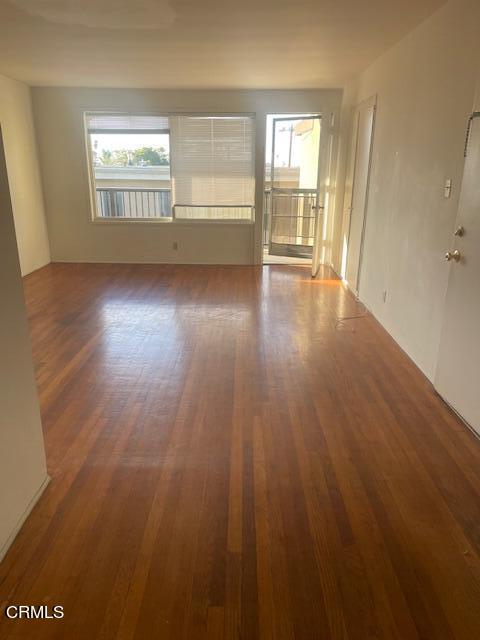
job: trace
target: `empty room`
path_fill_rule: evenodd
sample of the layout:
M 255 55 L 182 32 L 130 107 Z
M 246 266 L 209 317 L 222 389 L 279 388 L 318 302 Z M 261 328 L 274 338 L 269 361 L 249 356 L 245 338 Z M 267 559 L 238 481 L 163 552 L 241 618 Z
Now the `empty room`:
M 0 0 L 0 640 L 478 640 L 480 631 L 480 5 L 479 0 L 244 0 Z

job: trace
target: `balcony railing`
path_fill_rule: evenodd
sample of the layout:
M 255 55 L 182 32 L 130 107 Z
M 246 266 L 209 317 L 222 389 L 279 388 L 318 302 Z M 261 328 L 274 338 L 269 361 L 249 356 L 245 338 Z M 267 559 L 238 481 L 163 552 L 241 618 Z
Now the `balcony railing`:
M 268 189 L 264 193 L 264 244 L 268 245 L 270 241 L 275 244 L 285 244 L 312 247 L 315 233 L 315 211 L 317 194 L 315 189 L 277 188 L 273 190 Z
M 268 244 L 271 233 L 273 242 L 288 243 L 311 245 L 313 240 L 314 218 L 312 211 L 316 201 L 316 195 L 314 190 L 301 189 L 275 189 L 273 199 L 271 190 L 266 188 L 264 196 L 264 244 Z M 166 188 L 161 189 L 153 188 L 140 188 L 96 187 L 97 216 L 101 218 L 154 219 L 163 218 L 167 219 L 172 218 L 171 190 Z
M 170 189 L 126 188 L 105 188 L 96 188 L 97 208 L 97 215 L 101 218 L 133 218 L 137 219 L 172 218 L 171 201 L 171 193 Z

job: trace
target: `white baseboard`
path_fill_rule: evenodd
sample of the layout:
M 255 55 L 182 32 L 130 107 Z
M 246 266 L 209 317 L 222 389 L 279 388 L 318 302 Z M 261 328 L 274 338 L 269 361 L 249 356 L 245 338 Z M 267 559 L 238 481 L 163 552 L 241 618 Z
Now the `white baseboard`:
M 50 481 L 50 477 L 48 474 L 32 498 L 7 539 L 0 549 L 0 562 L 2 561 L 17 535 L 47 486 Z

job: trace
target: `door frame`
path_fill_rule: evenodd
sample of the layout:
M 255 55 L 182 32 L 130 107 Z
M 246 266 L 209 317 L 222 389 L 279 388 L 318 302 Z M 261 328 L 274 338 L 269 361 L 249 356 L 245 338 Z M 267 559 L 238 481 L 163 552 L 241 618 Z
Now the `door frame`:
M 319 211 L 324 208 L 319 205 L 320 191 L 320 168 L 322 145 L 323 115 L 319 113 L 314 114 L 296 115 L 281 115 L 272 119 L 272 137 L 271 160 L 270 168 L 271 202 L 270 218 L 269 251 L 272 246 L 272 238 L 271 234 L 273 217 L 273 197 L 275 170 L 275 149 L 276 127 L 277 122 L 299 121 L 308 120 L 318 120 L 320 124 L 320 135 L 318 149 L 317 177 L 315 191 L 316 196 L 315 201 L 315 205 L 312 209 L 314 212 L 315 221 L 314 228 L 314 242 L 312 248 L 312 265 L 315 248 L 315 240 L 317 236 L 317 228 L 319 224 Z
M 346 185 L 351 174 L 351 187 L 349 187 L 349 199 L 348 203 L 344 203 L 344 219 L 342 237 L 346 238 L 347 250 L 344 272 L 341 276 L 346 279 L 350 249 L 351 226 L 352 220 L 353 202 L 357 170 L 358 147 L 360 130 L 360 116 L 362 111 L 368 109 L 373 109 L 372 120 L 367 168 L 367 176 L 365 188 L 365 200 L 363 208 L 363 218 L 361 224 L 360 244 L 357 269 L 356 281 L 355 285 L 347 280 L 349 287 L 355 295 L 359 295 L 363 262 L 365 236 L 369 201 L 371 173 L 377 109 L 377 93 L 370 97 L 357 104 L 353 109 L 350 142 L 348 150 Z

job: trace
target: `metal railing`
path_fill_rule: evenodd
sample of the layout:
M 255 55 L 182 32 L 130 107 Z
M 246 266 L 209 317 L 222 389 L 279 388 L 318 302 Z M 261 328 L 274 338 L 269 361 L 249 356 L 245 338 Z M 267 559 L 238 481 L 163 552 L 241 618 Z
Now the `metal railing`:
M 137 219 L 166 218 L 172 218 L 171 193 L 170 189 L 126 188 L 100 188 L 96 187 L 97 209 L 97 215 L 101 218 L 133 218 Z
M 275 190 L 266 190 L 264 196 L 264 244 L 268 245 L 270 240 L 276 244 L 285 244 L 311 247 L 314 240 L 316 215 L 315 217 L 317 193 L 315 189 L 284 188 Z
M 274 243 L 312 246 L 314 234 L 316 194 L 315 190 L 301 189 L 276 189 L 272 192 L 271 188 L 264 191 L 264 244 L 268 244 L 270 237 Z M 96 187 L 97 217 L 102 218 L 128 218 L 139 219 L 172 218 L 171 189 Z

